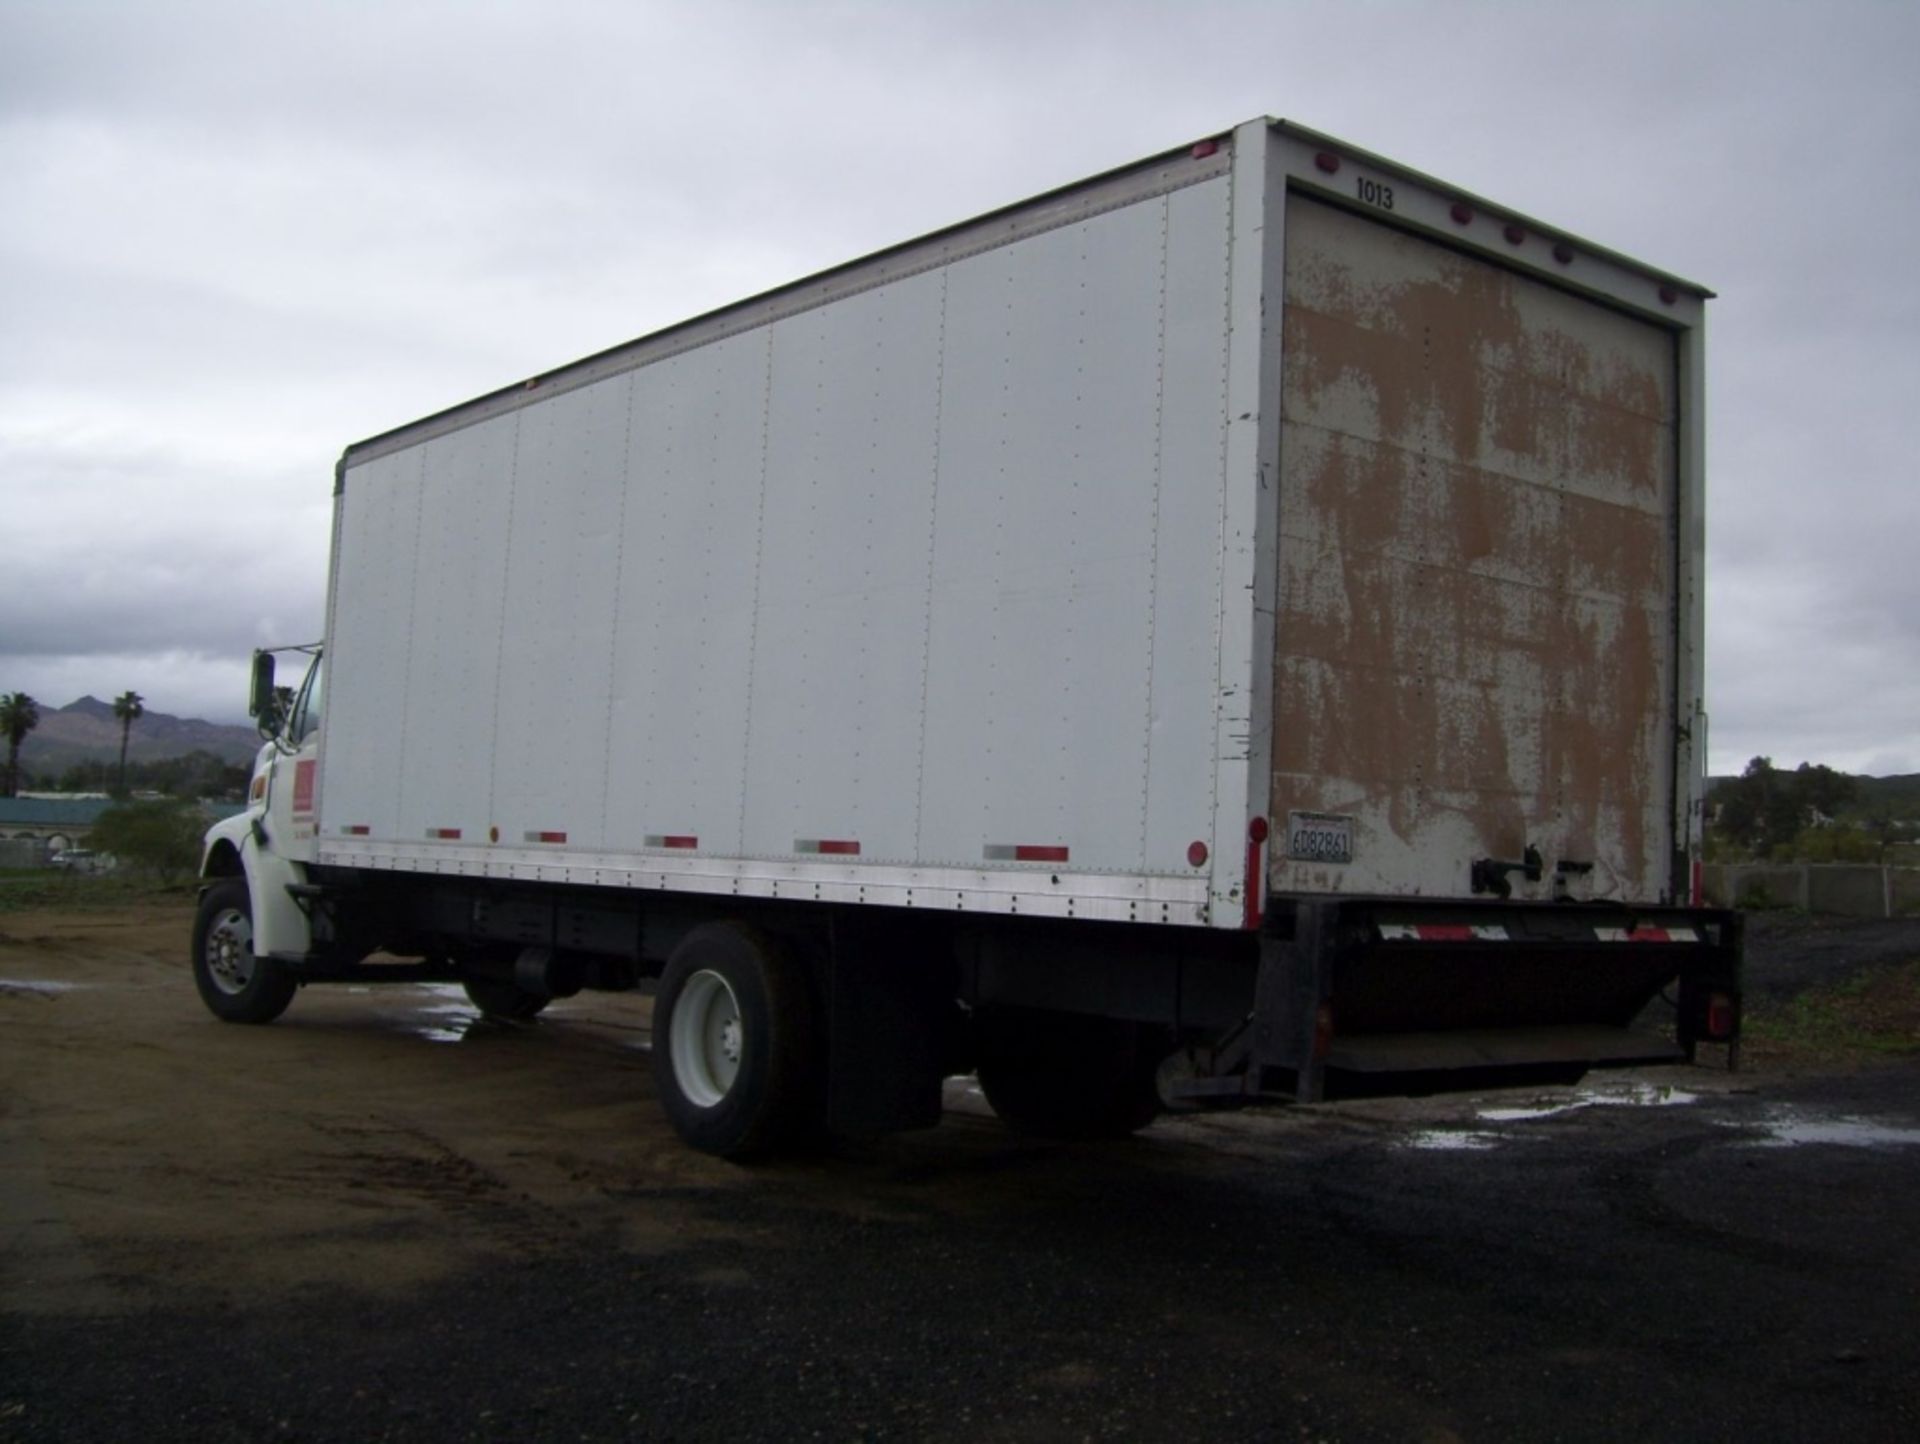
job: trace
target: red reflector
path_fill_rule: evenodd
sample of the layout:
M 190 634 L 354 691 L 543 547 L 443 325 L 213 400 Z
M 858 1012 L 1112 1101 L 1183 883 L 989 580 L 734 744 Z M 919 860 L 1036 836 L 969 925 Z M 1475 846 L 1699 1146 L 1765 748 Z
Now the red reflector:
M 1214 155 L 1218 150 L 1218 142 L 1210 139 L 1196 143 L 1192 148 L 1191 154 L 1194 159 L 1202 159 Z
M 1187 850 L 1187 859 L 1190 865 L 1197 868 L 1206 865 L 1209 857 L 1209 850 L 1207 845 L 1204 841 L 1194 840 Z
M 1734 1030 L 1734 1011 L 1731 997 L 1724 994 L 1713 994 L 1709 1000 L 1705 1018 L 1706 1033 L 1711 1039 L 1722 1039 L 1730 1037 Z
M 1015 861 L 1058 862 L 1063 863 L 1069 861 L 1069 848 L 1061 846 L 1016 845 L 1013 850 Z
M 1503 232 L 1504 238 L 1510 243 L 1516 245 L 1522 244 L 1527 236 L 1525 230 L 1517 224 L 1510 223 L 1504 227 Z
M 1417 927 L 1418 937 L 1424 941 L 1457 941 L 1462 942 L 1474 940 L 1474 929 L 1469 925 L 1422 924 Z
M 459 840 L 463 834 L 460 828 L 429 828 L 426 835 L 431 840 Z
M 861 848 L 860 843 L 856 840 L 814 839 L 797 839 L 794 846 L 795 852 L 826 855 L 856 856 L 860 854 Z
M 1332 153 L 1323 151 L 1316 154 L 1314 160 L 1315 166 L 1324 173 L 1329 174 L 1337 173 L 1341 164 L 1340 159 Z
M 1474 218 L 1474 213 L 1471 207 L 1464 203 L 1457 202 L 1452 205 L 1450 212 L 1451 218 L 1460 225 L 1470 224 Z
M 1313 1045 L 1313 1057 L 1317 1060 L 1323 1060 L 1330 1054 L 1334 1025 L 1333 1011 L 1328 1003 L 1321 1003 L 1316 1011 Z

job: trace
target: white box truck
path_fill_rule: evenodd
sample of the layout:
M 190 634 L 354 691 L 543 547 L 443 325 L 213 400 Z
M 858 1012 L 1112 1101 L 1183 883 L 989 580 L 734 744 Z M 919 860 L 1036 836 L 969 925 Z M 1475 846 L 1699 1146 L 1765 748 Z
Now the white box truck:
M 989 1102 L 1018 1127 L 1081 1136 L 1137 1129 L 1167 1100 L 1310 1099 L 1682 1055 L 1739 1033 L 1740 920 L 1697 906 L 1702 787 L 1702 289 L 1293 123 L 1261 119 L 644 337 L 349 447 L 337 466 L 327 631 L 296 694 L 276 693 L 272 653 L 255 658 L 255 709 L 266 733 L 247 814 L 211 830 L 192 956 L 202 997 L 223 1019 L 269 1021 L 306 982 L 457 978 L 486 1013 L 521 1018 L 578 989 L 653 986 L 657 1091 L 689 1144 L 736 1157 L 825 1129 L 873 1132 L 937 1122 L 943 1077 L 976 1069 Z M 1659 1037 L 1640 1015 L 1661 996 L 1673 1006 Z

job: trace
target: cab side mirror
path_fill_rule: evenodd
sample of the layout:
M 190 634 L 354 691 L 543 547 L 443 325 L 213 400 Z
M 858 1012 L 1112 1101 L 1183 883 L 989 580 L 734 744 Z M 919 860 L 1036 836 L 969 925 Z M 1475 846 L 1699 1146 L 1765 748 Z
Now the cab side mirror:
M 271 652 L 255 651 L 253 658 L 249 705 L 249 715 L 254 718 L 263 734 L 271 735 L 279 729 L 280 711 L 274 685 L 275 673 L 275 658 Z

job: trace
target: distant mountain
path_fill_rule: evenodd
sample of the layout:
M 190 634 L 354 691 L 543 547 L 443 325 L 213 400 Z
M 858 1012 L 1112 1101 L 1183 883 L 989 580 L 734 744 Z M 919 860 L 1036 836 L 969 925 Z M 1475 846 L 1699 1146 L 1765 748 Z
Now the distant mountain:
M 25 740 L 20 751 L 22 767 L 40 774 L 57 773 L 82 761 L 118 761 L 122 729 L 111 704 L 88 695 L 58 709 L 42 708 L 40 724 Z M 260 746 L 259 736 L 251 726 L 217 724 L 198 719 L 185 719 L 149 710 L 132 725 L 128 754 L 130 761 L 157 761 L 199 751 L 209 752 L 229 763 L 249 763 Z

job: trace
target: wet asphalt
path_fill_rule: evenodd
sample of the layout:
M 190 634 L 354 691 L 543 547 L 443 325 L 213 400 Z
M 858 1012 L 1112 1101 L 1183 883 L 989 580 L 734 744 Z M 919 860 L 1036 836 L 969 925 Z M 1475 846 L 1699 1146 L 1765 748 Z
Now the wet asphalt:
M 1688 1080 L 1487 1098 L 1409 1114 L 1373 1108 L 1169 1121 L 1129 1144 L 1071 1148 L 1022 1141 L 965 1108 L 939 1130 L 756 1170 L 725 1188 L 637 1185 L 619 1202 L 637 1215 L 668 1208 L 700 1218 L 699 1239 L 665 1250 L 636 1246 L 613 1231 L 549 1240 L 392 1299 L 302 1287 L 268 1304 L 24 1318 L 0 1309 L 0 1440 L 604 1440 L 635 1439 L 1910 1440 L 1920 1436 L 1920 1067 L 1905 1065 L 1846 1076 L 1689 1091 Z

